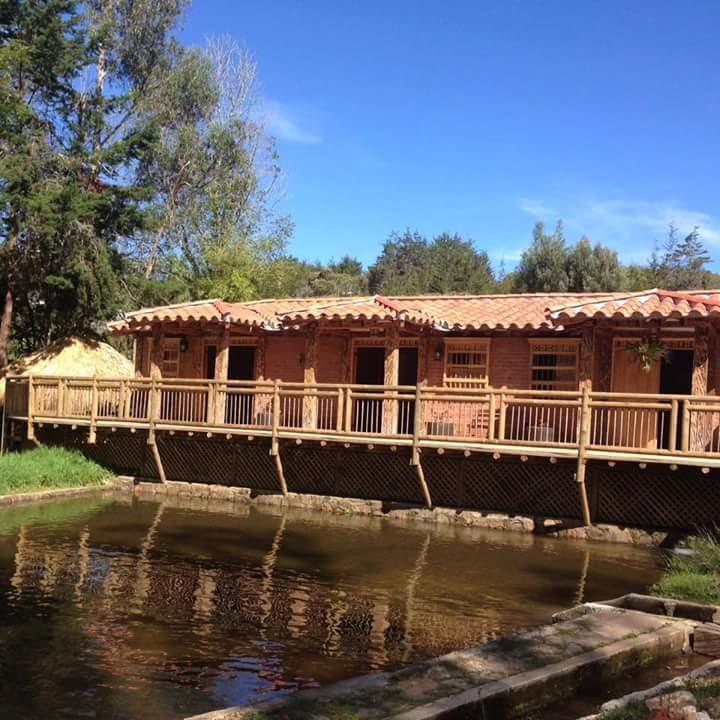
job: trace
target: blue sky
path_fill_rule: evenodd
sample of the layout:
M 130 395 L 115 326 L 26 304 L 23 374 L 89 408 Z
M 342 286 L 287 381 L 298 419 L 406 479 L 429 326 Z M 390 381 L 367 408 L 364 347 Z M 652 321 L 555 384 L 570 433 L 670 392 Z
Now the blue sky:
M 429 236 L 444 231 L 461 233 L 510 268 L 529 241 L 536 218 L 553 225 L 562 216 L 569 240 L 585 234 L 618 250 L 624 261 L 644 261 L 672 219 L 686 232 L 697 224 L 713 258 L 720 258 L 720 47 L 716 35 L 720 22 L 720 2 L 532 0 L 454 1 L 441 2 L 318 0 L 195 0 L 184 22 L 183 40 L 201 45 L 208 36 L 230 34 L 252 53 L 258 63 L 263 103 L 269 128 L 277 138 L 287 188 L 280 209 L 291 214 L 296 226 L 289 250 L 302 258 L 327 260 L 348 253 L 370 263 L 391 230 L 415 229 Z

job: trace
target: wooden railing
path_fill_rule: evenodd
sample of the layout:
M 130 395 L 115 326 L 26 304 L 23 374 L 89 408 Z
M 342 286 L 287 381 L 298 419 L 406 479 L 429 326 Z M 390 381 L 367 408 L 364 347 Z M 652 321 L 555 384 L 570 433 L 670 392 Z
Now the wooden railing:
M 277 438 L 308 437 L 391 444 L 497 450 L 510 453 L 605 459 L 632 459 L 698 465 L 720 463 L 720 397 L 709 396 L 653 395 L 579 391 L 541 391 L 488 388 L 463 388 L 290 383 L 267 381 L 250 382 L 179 379 L 165 380 L 29 376 L 7 378 L 5 419 L 26 420 L 31 433 L 35 424 L 69 424 L 90 426 L 92 432 L 101 427 L 120 427 L 202 431 L 236 434 L 272 435 Z

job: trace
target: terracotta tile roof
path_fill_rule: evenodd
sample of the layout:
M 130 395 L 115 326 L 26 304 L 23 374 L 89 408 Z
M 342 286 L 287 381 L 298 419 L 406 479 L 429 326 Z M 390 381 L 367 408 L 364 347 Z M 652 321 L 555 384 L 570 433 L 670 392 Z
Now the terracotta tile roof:
M 250 325 L 261 326 L 273 318 L 265 317 L 242 303 L 227 303 L 218 299 L 200 301 L 148 308 L 126 313 L 122 319 L 109 323 L 110 331 L 123 331 L 159 322 L 188 322 L 201 321 L 217 323 L 225 321 Z
M 634 293 L 615 294 L 611 299 L 597 299 L 587 302 L 580 301 L 562 305 L 555 305 L 549 310 L 552 321 L 564 323 L 594 319 L 671 319 L 720 317 L 720 291 L 694 291 L 674 292 L 658 289 Z
M 630 319 L 720 317 L 720 291 L 694 291 L 676 292 L 655 289 L 636 293 L 546 293 L 540 294 L 421 296 L 379 296 L 272 299 L 241 303 L 230 303 L 217 299 L 140 310 L 129 313 L 122 319 L 110 324 L 111 330 L 118 332 L 131 332 L 156 322 L 224 322 L 275 330 L 289 325 L 322 319 L 351 320 L 402 320 L 415 325 L 426 325 L 442 331 L 474 330 L 478 331 L 555 329 L 569 323 L 592 319 Z

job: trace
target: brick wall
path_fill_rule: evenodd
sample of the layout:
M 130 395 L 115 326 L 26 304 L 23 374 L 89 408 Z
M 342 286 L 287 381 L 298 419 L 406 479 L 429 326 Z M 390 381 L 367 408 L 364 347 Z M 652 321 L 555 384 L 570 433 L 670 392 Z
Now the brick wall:
M 266 340 L 265 359 L 265 377 L 270 380 L 279 379 L 288 382 L 303 382 L 304 370 L 301 359 L 305 351 L 305 337 L 301 335 L 269 335 Z

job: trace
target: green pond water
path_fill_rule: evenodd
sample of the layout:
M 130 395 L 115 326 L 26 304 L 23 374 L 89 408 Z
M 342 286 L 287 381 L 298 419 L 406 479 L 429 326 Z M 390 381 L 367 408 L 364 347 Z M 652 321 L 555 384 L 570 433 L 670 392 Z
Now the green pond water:
M 489 640 L 502 634 L 548 621 L 552 612 L 575 604 L 645 590 L 660 575 L 662 558 L 655 549 L 561 540 L 522 535 L 293 511 L 275 515 L 251 509 L 205 511 L 155 503 L 101 498 L 82 499 L 0 510 L 0 718 L 175 719 L 228 705 L 244 703 L 377 670 L 391 668 Z

